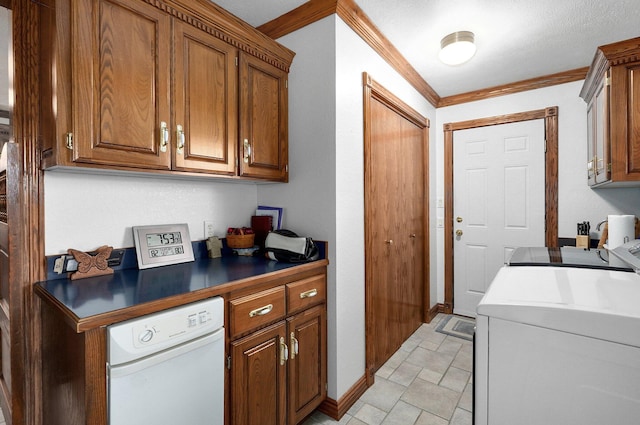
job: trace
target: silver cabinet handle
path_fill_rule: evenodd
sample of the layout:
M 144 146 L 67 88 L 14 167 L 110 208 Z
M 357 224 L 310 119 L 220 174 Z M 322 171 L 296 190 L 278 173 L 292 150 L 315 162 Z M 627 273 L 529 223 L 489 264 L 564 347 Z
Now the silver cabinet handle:
M 185 137 L 184 130 L 182 126 L 183 125 L 177 125 L 176 129 L 177 137 L 177 153 L 179 154 L 183 154 L 183 152 L 185 144 Z
M 248 164 L 251 153 L 251 147 L 249 142 L 248 139 L 245 138 L 243 142 L 244 152 L 243 159 L 246 164 L 247 162 Z
M 249 317 L 262 316 L 267 314 L 271 312 L 273 308 L 273 304 L 269 304 L 267 305 L 251 311 L 249 314 Z
M 315 289 L 313 289 L 300 293 L 300 297 L 301 299 L 315 297 L 318 293 L 317 289 L 313 288 Z
M 285 364 L 285 363 L 288 359 L 288 347 L 285 341 L 284 337 L 280 337 L 280 364 L 281 366 Z
M 166 122 L 161 122 L 160 127 L 160 134 L 161 138 L 160 143 L 160 150 L 161 152 L 165 152 L 167 151 L 167 147 L 169 140 L 169 130 L 167 125 Z
M 295 333 L 291 332 L 290 336 L 291 350 L 291 357 L 289 357 L 293 360 L 298 353 L 298 341 L 295 337 Z

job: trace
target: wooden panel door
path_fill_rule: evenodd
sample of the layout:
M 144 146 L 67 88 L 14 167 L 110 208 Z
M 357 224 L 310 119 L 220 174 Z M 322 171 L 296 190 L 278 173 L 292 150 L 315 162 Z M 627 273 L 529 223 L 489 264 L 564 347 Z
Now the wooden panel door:
M 288 178 L 288 108 L 287 73 L 254 57 L 240 53 L 240 132 L 239 136 L 240 166 L 240 176 L 258 178 L 287 182 Z
M 173 131 L 175 141 L 173 150 L 175 170 L 206 171 L 233 176 L 236 172 L 237 120 L 237 70 L 236 65 L 237 49 L 230 45 L 196 28 L 177 21 L 175 27 L 175 121 Z
M 288 400 L 288 425 L 295 425 L 317 408 L 326 397 L 326 356 L 322 353 L 326 353 L 326 305 L 319 305 L 288 319 L 289 349 L 290 356 L 289 365 Z
M 77 0 L 72 3 L 72 33 L 74 49 L 72 54 L 73 92 L 73 145 L 74 161 L 145 168 L 169 169 L 171 159 L 168 147 L 160 146 L 164 139 L 161 122 L 170 123 L 169 89 L 170 85 L 170 18 L 168 14 L 143 2 L 127 2 L 115 0 Z
M 231 396 L 231 424 L 236 425 L 284 425 L 286 417 L 286 374 L 287 360 L 281 361 L 281 355 L 288 342 L 286 338 L 286 325 L 283 321 L 231 343 L 231 351 L 232 355 L 230 376 Z
M 426 162 L 428 149 L 427 120 L 374 82 L 365 80 L 365 210 L 367 374 L 370 384 L 375 372 L 423 322 L 424 310 L 428 308 L 427 251 L 428 232 L 426 227 L 428 190 Z

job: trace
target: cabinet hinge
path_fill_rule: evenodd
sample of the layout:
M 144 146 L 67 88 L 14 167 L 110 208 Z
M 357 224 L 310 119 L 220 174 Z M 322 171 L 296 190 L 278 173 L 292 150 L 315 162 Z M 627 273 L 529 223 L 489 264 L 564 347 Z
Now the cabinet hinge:
M 287 172 L 289 172 L 289 167 L 287 163 L 285 166 L 285 172 L 289 173 Z
M 544 153 L 547 153 L 547 141 L 545 138 L 544 143 Z
M 605 80 L 605 84 L 606 86 L 610 86 L 611 84 L 611 77 L 606 77 Z
M 228 356 L 226 360 L 227 360 L 227 369 L 230 370 L 231 368 L 231 356 Z
M 612 167 L 612 163 L 607 163 L 607 172 L 611 172 Z
M 285 80 L 285 88 L 288 89 L 288 80 Z
M 73 134 L 71 133 L 67 133 L 65 136 L 65 145 L 68 149 L 73 150 Z
M 238 67 L 239 65 L 239 61 L 237 55 L 235 58 L 235 66 Z

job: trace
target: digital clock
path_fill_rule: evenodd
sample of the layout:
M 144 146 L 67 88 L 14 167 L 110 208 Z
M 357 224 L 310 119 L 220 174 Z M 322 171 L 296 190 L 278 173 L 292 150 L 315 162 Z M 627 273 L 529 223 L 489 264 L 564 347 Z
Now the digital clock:
M 172 224 L 169 225 L 133 226 L 133 233 L 139 270 L 148 268 L 194 261 L 194 256 L 187 224 Z

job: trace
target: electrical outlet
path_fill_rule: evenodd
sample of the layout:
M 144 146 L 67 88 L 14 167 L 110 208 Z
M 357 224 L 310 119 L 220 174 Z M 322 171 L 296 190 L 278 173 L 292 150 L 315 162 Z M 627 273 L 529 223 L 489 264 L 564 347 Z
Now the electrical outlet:
M 437 199 L 437 208 L 444 208 L 444 202 L 443 198 L 439 197 Z
M 209 238 L 210 237 L 215 236 L 214 231 L 215 233 L 213 221 L 204 221 L 204 234 L 205 238 Z
M 444 226 L 444 219 L 442 218 L 437 218 L 437 227 L 439 228 L 443 228 Z

